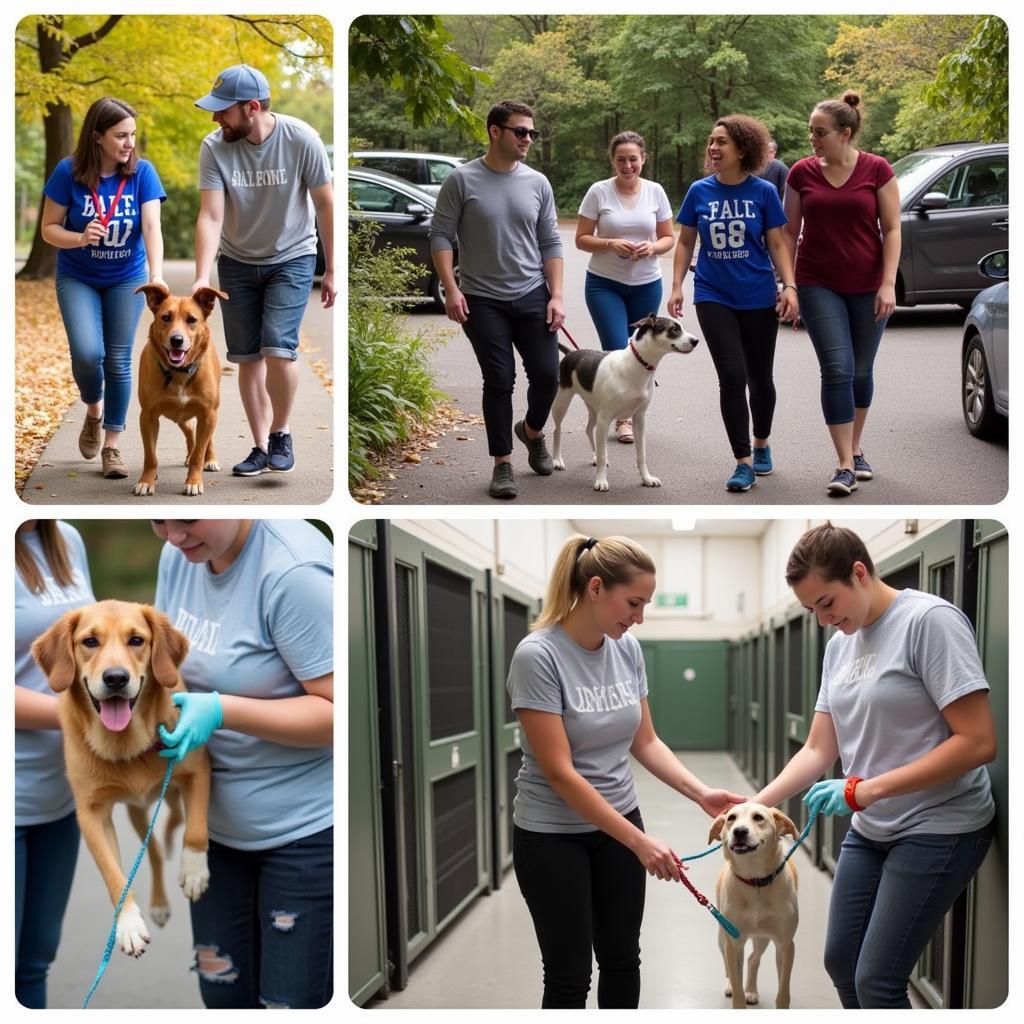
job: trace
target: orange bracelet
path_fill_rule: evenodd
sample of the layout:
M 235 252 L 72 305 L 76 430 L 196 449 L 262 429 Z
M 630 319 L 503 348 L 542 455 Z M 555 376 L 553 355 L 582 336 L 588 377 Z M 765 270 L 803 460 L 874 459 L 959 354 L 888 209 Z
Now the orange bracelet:
M 863 779 L 859 777 L 851 777 L 846 780 L 844 791 L 844 798 L 846 803 L 853 811 L 858 812 L 865 810 L 856 803 L 854 795 L 856 787 Z

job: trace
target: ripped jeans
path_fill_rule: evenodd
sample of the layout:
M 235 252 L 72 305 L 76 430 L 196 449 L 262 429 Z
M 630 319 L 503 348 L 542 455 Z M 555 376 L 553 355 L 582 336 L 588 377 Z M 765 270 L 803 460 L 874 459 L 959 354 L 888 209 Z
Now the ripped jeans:
M 206 1008 L 321 1008 L 333 996 L 333 827 L 274 849 L 254 851 L 237 850 L 210 840 L 208 855 L 211 883 L 206 893 L 191 908 L 195 953 L 193 969 L 199 976 L 201 995 Z

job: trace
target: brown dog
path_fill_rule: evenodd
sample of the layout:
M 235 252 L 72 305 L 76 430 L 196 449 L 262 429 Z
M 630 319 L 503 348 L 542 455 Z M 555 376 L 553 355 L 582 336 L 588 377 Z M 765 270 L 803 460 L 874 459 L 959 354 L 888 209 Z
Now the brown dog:
M 797 876 L 794 861 L 785 859 L 789 845 L 781 838 L 786 835 L 798 836 L 794 822 L 781 812 L 757 803 L 748 802 L 734 806 L 713 821 L 708 842 L 722 839 L 725 862 L 716 883 L 716 900 L 719 910 L 741 930 L 737 940 L 719 928 L 719 942 L 727 977 L 726 995 L 731 997 L 733 1009 L 758 1003 L 757 975 L 762 956 L 770 942 L 775 942 L 778 977 L 776 1008 L 787 1009 L 790 1005 L 790 981 L 795 951 L 794 937 L 798 923 Z M 747 980 L 743 985 L 743 952 L 747 939 L 752 941 L 752 950 L 747 962 Z
M 170 693 L 185 690 L 178 669 L 188 651 L 188 641 L 163 614 L 150 606 L 109 600 L 67 612 L 33 643 L 33 654 L 59 697 L 58 713 L 63 733 L 67 774 L 75 799 L 78 824 L 104 880 L 112 904 L 115 908 L 126 883 L 112 821 L 113 804 L 127 802 L 129 818 L 142 839 L 150 824 L 147 809 L 159 796 L 168 761 L 159 756 L 158 722 L 172 729 L 178 718 Z M 185 831 L 179 882 L 187 898 L 194 901 L 208 888 L 207 819 L 211 772 L 207 751 L 199 748 L 175 765 L 166 798 L 170 813 L 163 842 L 169 848 L 172 831 L 182 820 L 181 797 L 185 804 Z M 119 914 L 116 932 L 118 946 L 128 955 L 140 957 L 150 938 L 131 890 Z M 164 854 L 154 833 L 148 847 L 153 879 L 150 911 L 154 922 L 162 926 L 171 915 L 163 882 Z
M 144 465 L 142 475 L 133 488 L 133 495 L 144 496 L 155 494 L 157 477 L 157 442 L 160 416 L 166 417 L 179 425 L 186 439 L 188 472 L 183 493 L 187 495 L 203 494 L 203 470 L 219 471 L 213 443 L 220 401 L 220 366 L 207 323 L 217 298 L 228 299 L 226 294 L 211 288 L 199 288 L 192 297 L 173 297 L 165 286 L 147 283 L 135 291 L 145 293 L 147 304 L 155 316 L 139 363 L 138 388 L 140 407 L 140 430 L 144 446 Z

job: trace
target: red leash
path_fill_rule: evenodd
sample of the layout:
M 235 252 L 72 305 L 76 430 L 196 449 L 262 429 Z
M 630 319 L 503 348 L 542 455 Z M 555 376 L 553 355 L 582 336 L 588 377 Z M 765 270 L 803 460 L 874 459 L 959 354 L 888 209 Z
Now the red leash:
M 564 333 L 571 343 L 576 350 L 580 350 L 580 346 L 576 342 L 563 323 L 560 328 L 563 333 Z
M 731 935 L 734 939 L 738 939 L 740 935 L 739 929 L 730 921 L 710 902 L 708 898 L 699 892 L 686 876 L 686 868 L 680 859 L 673 854 L 673 858 L 680 871 L 680 879 L 693 895 L 701 906 L 706 907 L 727 933 Z

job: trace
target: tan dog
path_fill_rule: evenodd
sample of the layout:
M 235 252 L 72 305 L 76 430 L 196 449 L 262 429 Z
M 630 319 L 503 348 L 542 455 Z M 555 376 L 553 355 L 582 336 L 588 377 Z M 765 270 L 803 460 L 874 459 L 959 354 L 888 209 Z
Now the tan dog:
M 157 477 L 157 444 L 160 416 L 165 417 L 178 424 L 186 439 L 188 472 L 183 494 L 195 496 L 203 493 L 203 471 L 219 471 L 213 443 L 220 402 L 220 366 L 207 323 L 217 298 L 228 299 L 226 294 L 211 288 L 199 288 L 192 297 L 173 297 L 163 285 L 145 284 L 135 291 L 145 293 L 147 304 L 155 316 L 139 363 L 138 388 L 140 407 L 140 427 L 144 448 L 144 466 L 139 481 L 133 486 L 133 495 L 144 496 L 155 494 Z
M 74 796 L 80 830 L 103 878 L 112 906 L 116 907 L 126 883 L 112 821 L 114 803 L 127 802 L 129 818 L 142 839 L 149 826 L 149 808 L 158 797 L 168 762 L 158 754 L 157 723 L 173 728 L 178 715 L 170 693 L 185 690 L 178 669 L 188 650 L 188 641 L 162 613 L 149 606 L 109 600 L 67 612 L 33 643 L 33 654 L 59 697 L 58 713 L 63 733 L 67 774 Z M 211 769 L 206 749 L 194 750 L 175 766 L 166 799 L 170 813 L 163 842 L 169 848 L 172 830 L 182 821 L 181 797 L 185 804 L 185 831 L 179 882 L 188 900 L 198 900 L 209 884 L 207 819 Z M 132 891 L 128 893 L 117 922 L 117 943 L 124 953 L 138 958 L 150 939 Z M 148 848 L 153 878 L 150 913 L 154 923 L 162 926 L 171 915 L 163 881 L 163 853 L 154 833 Z
M 739 939 L 733 939 L 723 929 L 719 929 L 719 941 L 727 977 L 726 996 L 731 996 L 733 1009 L 758 1003 L 757 974 L 762 956 L 770 940 L 775 943 L 778 974 L 777 1009 L 790 1007 L 790 982 L 795 950 L 794 939 L 798 921 L 797 884 L 796 868 L 791 858 L 779 872 L 790 845 L 781 838 L 786 835 L 797 837 L 798 831 L 792 821 L 780 811 L 755 803 L 744 803 L 731 808 L 712 823 L 708 841 L 722 840 L 725 862 L 716 882 L 716 900 L 718 909 L 741 930 Z M 752 940 L 752 950 L 747 962 L 747 982 L 743 985 L 743 953 L 747 939 Z

